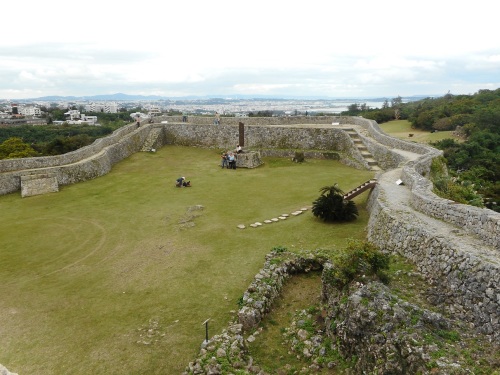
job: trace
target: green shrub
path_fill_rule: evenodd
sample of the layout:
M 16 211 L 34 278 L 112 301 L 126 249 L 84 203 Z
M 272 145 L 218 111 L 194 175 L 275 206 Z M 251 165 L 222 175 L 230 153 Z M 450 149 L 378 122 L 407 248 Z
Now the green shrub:
M 351 221 L 356 219 L 358 215 L 358 210 L 354 202 L 343 198 L 344 192 L 338 187 L 337 183 L 333 185 L 320 188 L 321 196 L 314 201 L 312 207 L 312 212 L 314 216 L 318 217 L 326 222 L 345 221 Z
M 354 280 L 369 277 L 374 277 L 385 283 L 389 283 L 389 277 L 385 272 L 389 267 L 390 260 L 389 255 L 381 253 L 374 245 L 367 242 L 352 241 L 336 261 L 333 267 L 324 272 L 329 272 L 326 278 L 329 283 L 339 289 L 342 289 Z
M 301 163 L 305 161 L 304 152 L 302 152 L 296 151 L 294 156 L 291 160 L 297 163 Z
M 271 251 L 274 252 L 278 253 L 282 253 L 287 251 L 287 248 L 283 246 L 276 246 L 274 247 L 273 247 Z

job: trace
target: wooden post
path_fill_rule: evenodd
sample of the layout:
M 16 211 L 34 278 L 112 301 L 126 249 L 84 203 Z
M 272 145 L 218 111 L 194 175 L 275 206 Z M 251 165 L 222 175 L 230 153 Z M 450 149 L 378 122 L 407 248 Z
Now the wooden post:
M 242 148 L 243 147 L 245 146 L 244 141 L 244 123 L 240 122 L 239 123 L 239 144 Z

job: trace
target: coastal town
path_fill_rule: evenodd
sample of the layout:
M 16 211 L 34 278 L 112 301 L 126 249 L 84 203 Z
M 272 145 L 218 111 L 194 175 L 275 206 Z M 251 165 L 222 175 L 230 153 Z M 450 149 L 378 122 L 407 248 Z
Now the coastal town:
M 54 108 L 64 111 L 65 119 L 59 123 L 98 125 L 98 113 L 116 113 L 139 109 L 152 117 L 170 113 L 182 113 L 188 115 L 212 115 L 216 112 L 223 116 L 246 117 L 250 114 L 266 113 L 275 116 L 313 115 L 323 114 L 327 115 L 338 114 L 348 110 L 349 105 L 356 104 L 363 105 L 369 108 L 381 108 L 384 104 L 383 99 L 340 99 L 336 100 L 316 99 L 312 100 L 292 99 L 233 99 L 229 98 L 191 99 L 126 100 L 114 101 L 95 101 L 87 99 L 71 100 L 57 99 L 51 100 L 45 98 L 20 101 L 0 100 L 0 123 L 7 125 L 18 125 L 25 124 L 42 125 L 47 123 L 45 114 L 47 109 Z

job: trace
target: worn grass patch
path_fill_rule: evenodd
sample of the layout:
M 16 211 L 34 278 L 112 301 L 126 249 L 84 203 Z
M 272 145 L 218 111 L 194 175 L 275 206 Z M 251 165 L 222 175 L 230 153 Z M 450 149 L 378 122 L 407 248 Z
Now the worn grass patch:
M 420 143 L 428 143 L 450 138 L 459 141 L 463 141 L 459 138 L 454 136 L 452 131 L 440 131 L 433 133 L 419 129 L 415 129 L 411 128 L 411 123 L 406 120 L 394 120 L 385 123 L 379 124 L 380 128 L 386 133 L 396 138 L 412 141 Z
M 279 369 L 289 368 L 291 374 L 294 371 L 300 371 L 303 367 L 307 367 L 307 363 L 303 360 L 297 358 L 296 354 L 290 352 L 290 348 L 283 344 L 283 333 L 285 329 L 290 326 L 295 311 L 310 308 L 308 307 L 318 305 L 321 301 L 321 277 L 320 272 L 311 272 L 311 273 L 295 275 L 286 282 L 281 295 L 276 301 L 273 306 L 273 310 L 265 318 L 262 322 L 255 341 L 249 345 L 250 352 L 256 363 L 269 373 L 275 373 Z
M 221 170 L 219 154 L 213 150 L 168 145 L 155 153 L 137 153 L 116 165 L 110 174 L 91 181 L 63 187 L 59 193 L 23 198 L 17 193 L 0 197 L 0 362 L 12 371 L 22 374 L 179 374 L 197 354 L 205 334 L 202 322 L 211 317 L 210 335 L 220 333 L 234 315 L 238 300 L 264 262 L 264 256 L 275 246 L 294 248 L 343 248 L 349 238 L 364 238 L 368 216 L 364 208 L 365 194 L 355 198 L 361 213 L 357 221 L 347 224 L 326 224 L 314 218 L 310 212 L 258 228 L 237 229 L 236 225 L 262 221 L 311 205 L 321 187 L 338 182 L 341 188 L 347 191 L 374 176 L 372 172 L 355 170 L 332 160 L 309 160 L 301 164 L 266 158 L 264 166 L 254 169 Z M 183 175 L 194 184 L 191 188 L 174 188 L 174 180 Z

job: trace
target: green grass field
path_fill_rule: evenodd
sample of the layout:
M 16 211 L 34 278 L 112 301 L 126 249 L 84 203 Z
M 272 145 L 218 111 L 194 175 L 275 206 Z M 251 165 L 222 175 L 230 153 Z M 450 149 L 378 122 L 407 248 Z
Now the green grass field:
M 237 301 L 264 263 L 264 256 L 275 246 L 284 246 L 290 249 L 343 248 L 349 238 L 364 238 L 368 215 L 364 207 L 367 194 L 356 197 L 361 216 L 356 222 L 347 224 L 326 224 L 315 218 L 310 212 L 258 228 L 236 229 L 237 225 L 263 221 L 310 205 L 319 195 L 319 188 L 338 182 L 342 190 L 347 191 L 374 176 L 373 172 L 356 170 L 330 160 L 308 160 L 300 165 L 285 159 L 264 158 L 265 164 L 257 169 L 221 170 L 218 151 L 168 145 L 155 153 L 137 153 L 115 166 L 110 174 L 91 181 L 63 187 L 59 193 L 23 198 L 17 193 L 0 197 L 0 362 L 11 371 L 24 374 L 179 374 L 196 355 L 205 336 L 203 322 L 210 317 L 210 336 L 220 333 L 237 311 Z M 192 181 L 193 187 L 180 189 L 174 187 L 174 180 L 181 175 Z M 198 205 L 204 206 L 202 210 L 191 209 Z
M 461 141 L 460 139 L 454 136 L 452 131 L 441 131 L 433 133 L 417 129 L 412 129 L 409 121 L 405 120 L 395 120 L 385 123 L 379 124 L 380 128 L 386 133 L 396 138 L 404 139 L 410 141 L 421 143 L 426 143 L 433 142 L 449 138 L 454 139 L 457 141 Z

